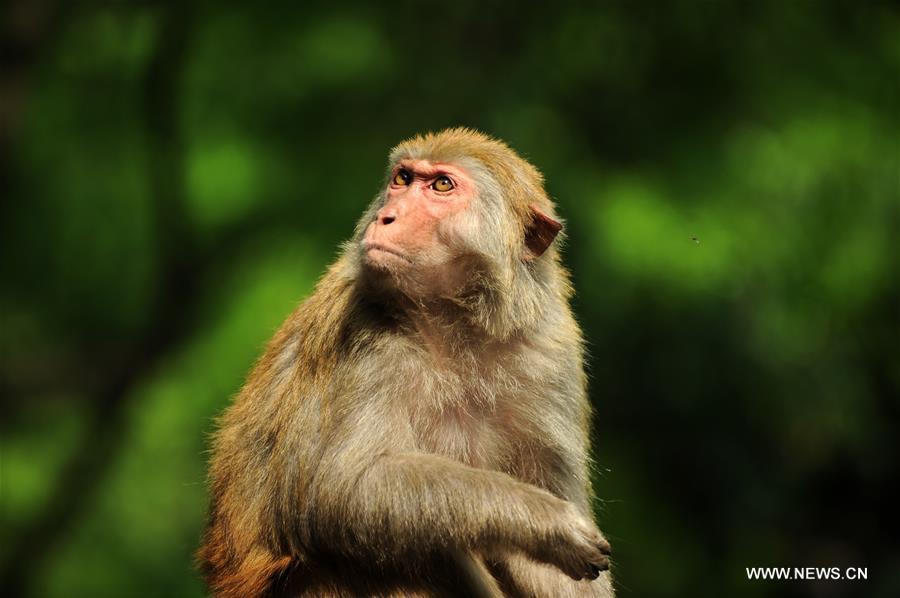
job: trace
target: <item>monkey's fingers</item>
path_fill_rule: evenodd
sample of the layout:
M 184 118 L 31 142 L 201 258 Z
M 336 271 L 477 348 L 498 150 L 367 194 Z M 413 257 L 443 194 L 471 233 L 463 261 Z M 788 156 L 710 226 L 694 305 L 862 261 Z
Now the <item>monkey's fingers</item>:
M 600 575 L 600 573 L 609 569 L 609 558 L 597 548 L 591 545 L 582 545 L 581 550 L 562 559 L 556 565 L 571 578 L 577 581 L 585 579 L 594 580 Z
M 600 555 L 595 555 L 589 562 L 589 568 L 587 578 L 592 579 L 596 579 L 600 573 L 609 569 L 608 547 L 606 552 L 600 551 Z
M 590 563 L 588 578 L 593 580 L 597 578 L 600 574 L 600 573 L 609 569 L 609 562 L 608 558 L 604 556 L 603 558 L 596 561 Z
M 601 572 L 609 569 L 609 556 L 611 553 L 611 547 L 608 541 L 598 532 L 594 531 L 590 536 L 588 542 L 591 547 L 588 559 L 588 572 L 586 576 L 589 579 L 596 579 Z

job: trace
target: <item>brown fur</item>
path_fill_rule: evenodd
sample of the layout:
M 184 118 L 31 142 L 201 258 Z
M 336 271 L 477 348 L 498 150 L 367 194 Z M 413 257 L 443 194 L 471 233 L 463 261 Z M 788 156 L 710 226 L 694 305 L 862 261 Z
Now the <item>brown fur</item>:
M 588 466 L 588 405 L 585 394 L 582 337 L 568 305 L 571 287 L 554 242 L 541 256 L 525 247 L 525 238 L 553 239 L 553 235 L 530 229 L 543 218 L 556 219 L 539 172 L 500 142 L 465 128 L 408 139 L 391 152 L 391 165 L 404 157 L 454 162 L 469 169 L 478 183 L 479 202 L 463 227 L 472 280 L 457 296 L 408 301 L 368 275 L 360 257 L 359 240 L 383 200 L 379 193 L 338 260 L 275 335 L 234 402 L 221 419 L 214 441 L 210 470 L 211 516 L 198 558 L 214 595 L 230 598 L 261 596 L 613 596 L 608 572 L 593 581 L 574 581 L 560 569 L 579 574 L 606 544 L 592 523 Z

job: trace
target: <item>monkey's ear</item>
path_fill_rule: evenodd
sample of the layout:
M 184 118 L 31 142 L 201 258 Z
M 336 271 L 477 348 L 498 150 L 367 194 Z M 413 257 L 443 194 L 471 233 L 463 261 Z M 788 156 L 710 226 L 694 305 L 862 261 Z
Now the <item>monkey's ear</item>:
M 537 205 L 533 203 L 529 205 L 531 213 L 531 222 L 528 226 L 525 232 L 525 243 L 527 250 L 524 258 L 526 261 L 534 259 L 538 257 L 544 253 L 562 229 L 561 223 L 547 215 L 537 207 Z

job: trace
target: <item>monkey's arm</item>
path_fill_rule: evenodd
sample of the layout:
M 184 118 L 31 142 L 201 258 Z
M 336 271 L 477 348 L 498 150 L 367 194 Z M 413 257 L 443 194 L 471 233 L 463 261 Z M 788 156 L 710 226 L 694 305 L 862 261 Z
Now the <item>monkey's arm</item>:
M 523 551 L 534 559 L 554 565 L 575 579 L 594 578 L 606 565 L 607 543 L 576 506 L 532 485 L 521 482 L 503 473 L 473 468 L 437 455 L 391 450 L 379 453 L 373 459 L 353 462 L 353 450 L 333 451 L 334 459 L 322 461 L 314 487 L 312 521 L 316 541 L 349 557 L 387 559 L 402 564 L 420 555 L 444 550 L 509 548 Z

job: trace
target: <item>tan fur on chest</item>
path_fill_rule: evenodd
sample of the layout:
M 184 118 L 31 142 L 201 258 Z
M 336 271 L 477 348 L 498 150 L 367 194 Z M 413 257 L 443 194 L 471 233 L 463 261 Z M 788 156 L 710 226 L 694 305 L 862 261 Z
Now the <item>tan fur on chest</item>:
M 406 389 L 405 404 L 412 406 L 409 412 L 410 422 L 421 451 L 448 457 L 474 467 L 497 469 L 501 461 L 501 456 L 507 452 L 505 444 L 507 418 L 501 415 L 508 413 L 510 405 L 515 403 L 523 385 L 522 376 L 510 366 L 512 362 L 507 356 L 486 355 L 455 362 L 453 366 L 436 369 L 426 359 L 416 364 L 421 366 L 417 378 L 419 383 Z
M 492 469 L 499 451 L 500 438 L 494 426 L 493 415 L 480 406 L 452 404 L 436 410 L 432 406 L 418 411 L 411 420 L 420 450 L 425 452 L 446 456 L 471 466 Z

